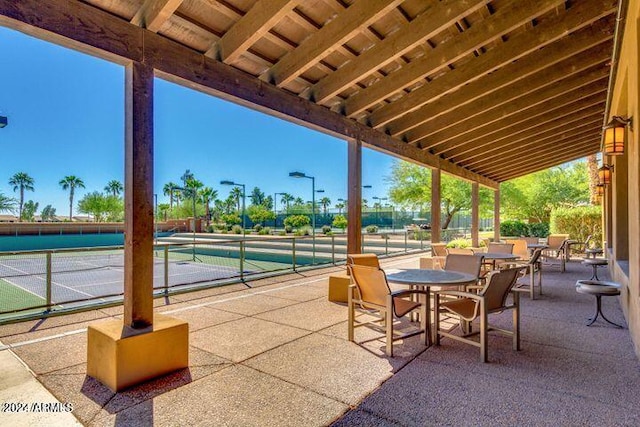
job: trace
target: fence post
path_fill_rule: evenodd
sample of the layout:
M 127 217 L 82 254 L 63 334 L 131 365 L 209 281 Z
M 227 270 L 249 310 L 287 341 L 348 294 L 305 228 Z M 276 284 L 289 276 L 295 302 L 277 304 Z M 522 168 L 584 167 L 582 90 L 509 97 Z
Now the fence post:
M 383 236 L 385 240 L 385 255 L 388 255 L 388 241 L 389 237 L 388 234 L 383 234 Z
M 164 245 L 164 281 L 165 295 L 169 294 L 168 293 L 169 281 L 169 264 L 168 260 L 169 258 L 168 253 L 169 253 L 168 249 L 168 245 Z
M 52 255 L 50 251 L 47 251 L 46 256 L 46 311 L 50 311 L 52 303 Z
M 292 259 L 293 271 L 296 272 L 296 252 L 295 237 L 293 237 L 292 240 Z
M 409 231 L 405 230 L 404 235 L 404 240 L 405 252 L 408 252 L 408 232 Z
M 240 240 L 239 255 L 239 260 L 240 276 L 241 280 L 244 280 L 244 250 L 245 246 L 244 244 L 244 240 Z

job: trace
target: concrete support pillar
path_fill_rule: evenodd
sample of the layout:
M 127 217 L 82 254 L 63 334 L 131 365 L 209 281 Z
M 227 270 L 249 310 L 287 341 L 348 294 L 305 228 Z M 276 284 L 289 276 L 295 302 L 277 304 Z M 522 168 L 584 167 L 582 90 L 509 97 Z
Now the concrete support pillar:
M 499 188 L 494 191 L 494 241 L 500 241 L 500 190 Z
M 362 225 L 362 144 L 360 140 L 348 141 L 348 192 L 347 215 L 348 226 L 347 231 L 347 254 L 357 254 L 361 253 Z
M 479 182 L 472 182 L 471 187 L 471 238 L 473 247 L 479 247 Z
M 124 324 L 133 328 L 144 328 L 153 324 L 153 234 L 154 230 L 153 209 L 153 97 L 154 73 L 151 67 L 138 63 L 133 63 L 126 68 L 125 81 L 125 133 L 125 247 L 124 270 Z
M 439 243 L 441 239 L 441 169 L 432 169 L 431 172 L 431 243 Z

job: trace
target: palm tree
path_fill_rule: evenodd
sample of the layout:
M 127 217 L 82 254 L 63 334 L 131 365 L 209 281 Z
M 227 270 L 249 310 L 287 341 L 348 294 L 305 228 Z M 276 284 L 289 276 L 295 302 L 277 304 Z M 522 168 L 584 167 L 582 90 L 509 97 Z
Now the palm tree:
M 111 194 L 115 197 L 119 196 L 124 190 L 123 184 L 120 181 L 116 180 L 110 180 L 104 188 L 104 191 Z
M 186 188 L 187 186 L 187 182 L 190 180 L 194 179 L 194 174 L 188 169 L 187 169 L 180 179 L 181 179 L 183 183 L 183 187 Z
M 205 208 L 205 215 L 207 226 L 209 225 L 210 219 L 210 202 L 216 200 L 218 192 L 210 187 L 205 187 L 200 190 L 200 196 Z
M 8 197 L 7 198 L 4 194 L 0 193 L 0 212 L 6 211 L 11 212 L 15 209 L 15 199 Z
M 286 210 L 288 211 L 291 203 L 292 202 L 294 201 L 294 197 L 291 194 L 287 193 L 283 193 L 281 196 L 281 203 L 285 205 L 286 206 Z
M 70 207 L 69 220 L 72 221 L 72 214 L 74 193 L 76 188 L 85 188 L 84 182 L 80 178 L 73 175 L 69 175 L 71 176 L 66 176 L 61 180 L 59 182 L 63 190 L 69 190 L 69 205 Z
M 198 190 L 203 187 L 204 184 L 198 180 L 193 178 L 189 178 L 186 182 L 185 190 L 183 192 L 184 198 L 193 198 L 194 207 L 198 196 Z M 193 214 L 195 219 L 196 214 L 194 210 Z
M 339 211 L 339 214 L 342 214 L 342 209 L 346 208 L 345 207 L 345 204 L 342 202 L 335 204 L 335 209 L 336 207 Z
M 169 207 L 170 211 L 171 209 L 172 211 L 174 202 L 176 189 L 178 185 L 172 182 L 169 182 L 164 185 L 163 189 L 163 193 L 165 196 L 169 196 L 170 200 Z
M 331 204 L 331 200 L 327 197 L 323 197 L 319 202 L 323 207 L 323 214 L 326 215 L 327 213 L 327 206 Z
M 11 177 L 8 183 L 13 187 L 14 192 L 18 190 L 20 195 L 19 202 L 19 217 L 18 221 L 21 222 L 22 220 L 22 214 L 24 203 L 24 190 L 34 191 L 34 179 L 26 173 L 22 172 L 18 172 Z
M 230 196 L 234 199 L 237 207 L 237 212 L 240 212 L 241 208 L 240 201 L 242 197 L 242 189 L 239 187 L 234 187 L 230 192 Z

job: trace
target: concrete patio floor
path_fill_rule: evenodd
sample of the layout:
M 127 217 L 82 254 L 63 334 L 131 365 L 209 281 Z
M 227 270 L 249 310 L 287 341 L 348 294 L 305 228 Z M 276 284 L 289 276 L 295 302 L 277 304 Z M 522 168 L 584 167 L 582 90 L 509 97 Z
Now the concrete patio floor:
M 592 270 L 573 260 L 564 274 L 552 269 L 544 272 L 544 295 L 533 301 L 522 295 L 522 352 L 512 352 L 510 339 L 491 334 L 489 342 L 489 363 L 481 364 L 477 348 L 444 339 L 441 346 L 425 349 L 418 336 L 395 345 L 395 358 L 384 356 L 384 341 L 374 332 L 362 327 L 355 332 L 358 344 L 347 342 L 346 306 L 327 302 L 327 275 L 344 268 L 329 268 L 252 282 L 250 289 L 242 284 L 156 299 L 156 310 L 190 322 L 190 368 L 116 394 L 86 375 L 86 325 L 122 315 L 121 306 L 0 327 L 0 362 L 3 372 L 0 382 L 0 403 L 60 402 L 73 405 L 72 413 L 0 412 L 0 425 L 127 425 L 305 426 L 546 425 L 640 426 L 640 366 L 627 330 L 619 330 L 597 321 L 591 328 L 584 325 L 595 309 L 594 298 L 574 292 L 575 280 L 589 278 Z M 614 322 L 625 323 L 617 298 L 603 298 L 603 311 Z M 385 270 L 418 267 L 418 258 L 408 256 L 383 260 Z M 510 312 L 495 321 L 510 325 Z M 605 268 L 599 274 L 603 280 L 608 276 Z

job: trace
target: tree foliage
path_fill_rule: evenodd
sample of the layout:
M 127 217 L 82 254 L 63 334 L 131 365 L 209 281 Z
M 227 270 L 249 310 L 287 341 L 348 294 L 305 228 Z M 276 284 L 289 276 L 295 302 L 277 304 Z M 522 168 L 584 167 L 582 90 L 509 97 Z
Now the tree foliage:
M 33 222 L 35 218 L 35 213 L 36 213 L 39 206 L 39 203 L 31 200 L 28 201 L 24 203 L 23 211 L 22 215 L 24 220 Z
M 389 194 L 391 201 L 403 208 L 422 211 L 431 208 L 431 173 L 430 169 L 411 163 L 403 161 L 396 161 L 392 166 L 391 175 L 385 179 L 390 185 Z M 441 175 L 441 208 L 445 218 L 441 228 L 446 229 L 457 212 L 471 209 L 471 184 L 446 174 Z M 481 214 L 491 213 L 493 197 L 490 190 L 480 187 L 479 194 L 479 206 Z
M 286 226 L 290 226 L 296 229 L 299 229 L 303 227 L 308 226 L 311 222 L 310 218 L 308 216 L 304 215 L 292 215 L 287 217 L 284 221 L 284 225 Z
M 269 209 L 263 205 L 251 205 L 247 210 L 248 217 L 253 223 L 258 224 L 264 225 L 265 221 L 271 221 L 276 218 L 274 212 Z
M 114 221 L 122 221 L 124 216 L 124 207 L 122 199 L 110 195 L 106 195 L 97 191 L 85 194 L 82 199 L 78 201 L 78 211 L 93 216 L 95 222 Z
M 582 161 L 558 167 L 551 168 L 508 181 L 501 184 L 501 204 L 504 214 L 504 218 L 511 219 L 527 219 L 534 222 L 549 222 L 551 213 L 554 208 L 565 207 L 573 207 L 587 204 L 589 200 L 589 179 L 586 162 Z

